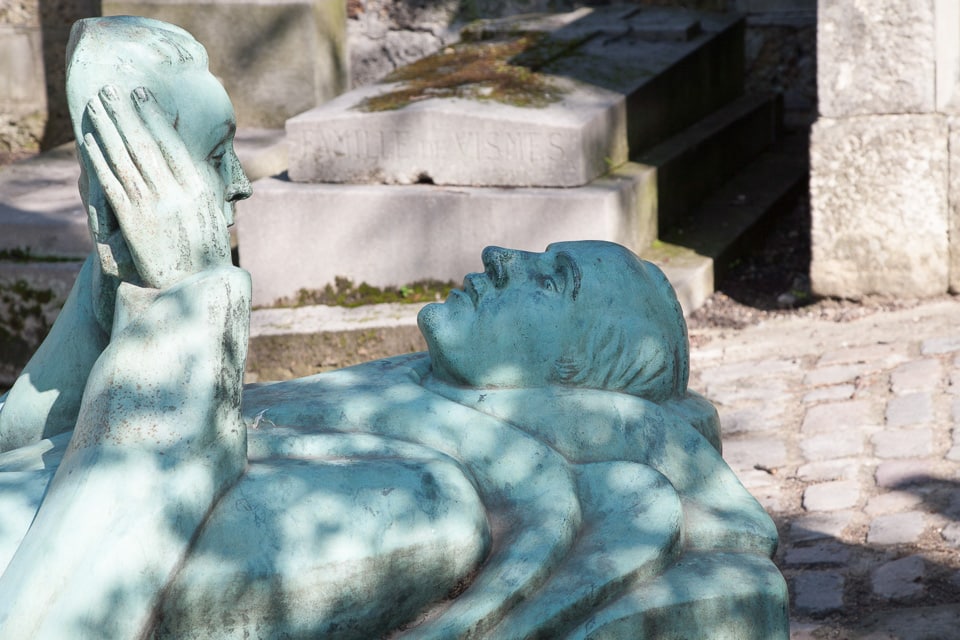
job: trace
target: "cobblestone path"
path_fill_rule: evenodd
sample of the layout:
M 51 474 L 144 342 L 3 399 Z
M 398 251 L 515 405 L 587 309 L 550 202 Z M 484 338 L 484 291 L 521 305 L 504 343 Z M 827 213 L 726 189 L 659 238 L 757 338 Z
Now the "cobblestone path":
M 724 432 L 724 458 L 776 520 L 782 537 L 776 560 L 787 579 L 791 593 L 792 638 L 960 639 L 960 299 L 940 299 L 911 309 L 878 313 L 846 324 L 800 318 L 777 319 L 744 330 L 698 329 L 691 331 L 691 386 L 717 404 Z

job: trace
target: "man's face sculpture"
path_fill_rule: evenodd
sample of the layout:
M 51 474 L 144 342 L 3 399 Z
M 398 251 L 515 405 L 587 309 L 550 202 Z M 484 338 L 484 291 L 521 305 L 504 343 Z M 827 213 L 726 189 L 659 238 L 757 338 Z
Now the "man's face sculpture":
M 249 197 L 251 193 L 251 187 L 233 147 L 236 122 L 233 107 L 226 92 L 214 76 L 205 70 L 189 69 L 177 74 L 175 92 L 169 98 L 171 106 L 168 110 L 176 115 L 177 127 L 196 166 L 204 170 L 205 178 L 224 204 L 223 211 L 226 224 L 230 226 L 234 221 L 236 201 Z M 163 101 L 158 94 L 158 100 Z
M 569 325 L 575 314 L 582 276 L 576 256 L 554 245 L 541 254 L 490 247 L 483 250 L 482 259 L 485 272 L 466 275 L 462 290 L 453 290 L 444 304 L 430 305 L 422 310 L 418 322 L 430 348 L 435 375 L 447 381 L 473 386 L 541 386 L 549 380 L 555 363 L 562 356 L 561 339 L 573 328 Z
M 619 245 L 606 242 L 586 241 L 553 244 L 540 254 L 489 247 L 482 254 L 485 272 L 466 275 L 462 290 L 453 290 L 445 303 L 426 306 L 417 319 L 430 351 L 434 375 L 445 382 L 474 387 L 535 387 L 553 384 L 619 390 L 658 399 L 685 392 L 687 373 L 686 327 L 676 297 L 662 273 Z

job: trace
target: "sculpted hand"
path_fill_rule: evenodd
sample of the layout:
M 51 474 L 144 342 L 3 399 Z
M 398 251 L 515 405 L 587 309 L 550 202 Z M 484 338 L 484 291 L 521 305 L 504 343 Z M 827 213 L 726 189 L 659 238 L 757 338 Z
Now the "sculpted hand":
M 86 115 L 93 130 L 85 135 L 82 147 L 109 206 L 115 215 L 131 259 L 143 285 L 158 289 L 165 289 L 190 275 L 218 265 L 229 265 L 231 261 L 229 236 L 224 209 L 224 184 L 212 166 L 193 157 L 150 91 L 142 87 L 135 89 L 129 98 L 122 97 L 113 86 L 107 85 L 87 104 Z M 90 222 L 97 241 L 113 231 L 103 215 Z M 120 279 L 127 279 L 120 268 Z

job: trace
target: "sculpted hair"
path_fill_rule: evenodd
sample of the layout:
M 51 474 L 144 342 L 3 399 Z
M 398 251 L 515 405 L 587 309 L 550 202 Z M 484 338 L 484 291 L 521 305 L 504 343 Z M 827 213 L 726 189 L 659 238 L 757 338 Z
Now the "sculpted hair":
M 83 140 L 83 113 L 87 103 L 106 84 L 113 84 L 126 94 L 139 86 L 146 86 L 154 91 L 160 104 L 170 110 L 173 104 L 169 97 L 175 89 L 175 72 L 188 69 L 206 70 L 208 66 L 207 51 L 188 32 L 177 26 L 148 18 L 129 16 L 111 16 L 83 19 L 73 25 L 67 47 L 67 92 L 68 104 L 77 141 Z
M 640 260 L 633 253 L 618 245 L 604 243 L 610 248 L 605 254 L 616 259 L 607 261 L 600 273 L 610 275 L 608 283 L 605 278 L 588 282 L 585 275 L 581 296 L 589 298 L 581 308 L 585 311 L 576 340 L 567 346 L 567 355 L 556 363 L 557 382 L 563 385 L 623 392 L 654 401 L 684 396 L 689 378 L 689 347 L 685 320 L 674 290 L 661 270 L 651 263 Z

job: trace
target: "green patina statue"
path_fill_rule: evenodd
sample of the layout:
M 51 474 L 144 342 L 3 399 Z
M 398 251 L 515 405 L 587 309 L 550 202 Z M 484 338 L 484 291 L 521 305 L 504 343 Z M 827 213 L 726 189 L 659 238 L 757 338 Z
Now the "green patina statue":
M 96 246 L 53 330 L 0 408 L 0 637 L 33 638 L 318 638 L 788 638 L 786 585 L 770 559 L 778 538 L 772 521 L 722 460 L 717 413 L 707 401 L 689 390 L 686 328 L 675 295 L 660 270 L 617 245 L 600 242 L 558 242 L 539 254 L 488 247 L 483 254 L 484 273 L 470 274 L 443 304 L 427 305 L 418 318 L 430 351 L 241 391 L 249 315 L 249 276 L 230 264 L 228 234 L 234 203 L 251 192 L 232 148 L 234 121 L 229 99 L 207 69 L 204 49 L 177 27 L 141 18 L 84 19 L 74 27 L 69 51 L 68 92 L 84 172 L 80 184 Z

